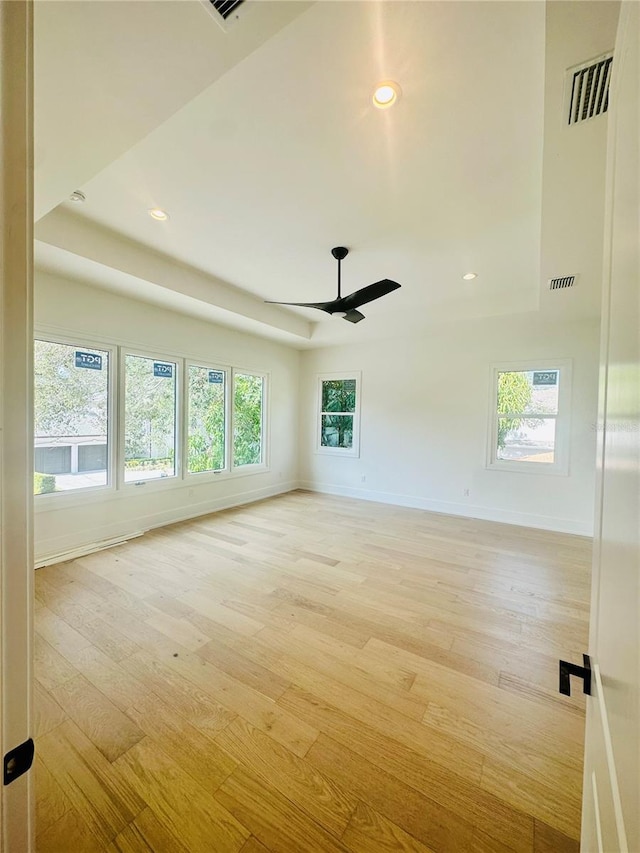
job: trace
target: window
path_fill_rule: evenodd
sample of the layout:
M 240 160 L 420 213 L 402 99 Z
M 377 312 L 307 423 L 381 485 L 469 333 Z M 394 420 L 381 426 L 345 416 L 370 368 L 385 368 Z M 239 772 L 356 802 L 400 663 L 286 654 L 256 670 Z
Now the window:
M 173 361 L 138 355 L 126 354 L 124 360 L 125 393 L 124 398 L 124 483 L 176 476 L 176 432 L 177 364 Z
M 359 389 L 360 379 L 359 374 L 333 374 L 319 377 L 318 451 L 322 452 L 354 456 L 359 456 Z
M 567 362 L 548 366 L 537 364 L 518 369 L 494 368 L 490 466 L 504 469 L 550 473 L 568 473 L 568 401 L 570 382 L 570 368 Z
M 226 372 L 221 370 L 190 364 L 188 368 L 188 435 L 187 460 L 189 473 L 196 473 L 218 471 L 226 468 Z
M 35 389 L 34 494 L 72 493 L 63 504 L 100 500 L 100 490 L 112 489 L 116 498 L 131 485 L 155 481 L 153 488 L 184 485 L 185 478 L 216 473 L 240 474 L 265 469 L 268 457 L 266 421 L 268 395 L 267 374 L 223 368 L 194 360 L 128 351 L 106 344 L 98 347 L 66 341 L 50 341 L 45 333 L 34 342 L 34 385 Z M 50 499 L 38 500 L 37 505 L 45 512 Z M 84 493 L 89 490 L 99 493 L 91 498 Z M 85 490 L 80 496 L 72 494 L 79 489 Z
M 109 386 L 110 352 L 106 350 L 36 339 L 34 347 L 34 424 L 35 440 L 34 457 L 35 463 L 34 494 L 42 494 L 109 485 L 110 430 L 109 425 Z
M 264 460 L 263 435 L 264 409 L 264 388 L 265 380 L 264 376 L 238 372 L 234 372 L 233 407 L 233 467 L 262 464 Z

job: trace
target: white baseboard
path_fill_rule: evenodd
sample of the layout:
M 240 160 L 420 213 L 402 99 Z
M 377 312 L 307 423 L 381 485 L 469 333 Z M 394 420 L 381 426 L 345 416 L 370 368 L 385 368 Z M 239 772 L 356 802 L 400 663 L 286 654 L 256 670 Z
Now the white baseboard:
M 231 508 L 289 492 L 299 488 L 299 483 L 295 481 L 288 481 L 279 484 L 234 495 L 179 507 L 147 516 L 133 518 L 128 522 L 122 520 L 83 531 L 81 536 L 75 533 L 49 539 L 39 542 L 35 560 L 35 569 L 41 567 L 87 555 L 142 535 L 149 530 Z
M 354 498 L 400 506 L 422 509 L 433 512 L 527 527 L 591 537 L 593 533 L 593 525 L 577 520 L 559 518 L 510 510 L 444 501 L 439 501 L 418 496 L 382 492 L 310 481 L 301 481 L 299 487 L 308 491 Z

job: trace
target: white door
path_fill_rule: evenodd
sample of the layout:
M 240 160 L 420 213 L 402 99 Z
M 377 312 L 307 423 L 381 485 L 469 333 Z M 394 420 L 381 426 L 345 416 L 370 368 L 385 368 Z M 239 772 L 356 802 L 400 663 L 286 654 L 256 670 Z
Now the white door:
M 32 4 L 28 1 L 0 0 L 0 434 L 0 687 L 1 691 L 0 746 L 3 768 L 3 783 L 0 801 L 1 816 L 0 849 L 3 853 L 24 853 L 34 849 L 32 809 L 33 771 L 22 772 L 29 764 L 31 727 L 33 578 L 31 533 L 33 479 L 32 469 L 32 164 Z M 10 761 L 6 755 L 17 749 Z
M 607 157 L 607 199 L 599 416 L 598 481 L 590 643 L 593 672 L 592 698 L 588 699 L 583 800 L 582 851 L 614 853 L 640 852 L 639 808 L 640 742 L 639 731 L 639 672 L 640 498 L 640 254 L 639 85 L 640 5 L 633 0 L 622 4 L 614 57 Z

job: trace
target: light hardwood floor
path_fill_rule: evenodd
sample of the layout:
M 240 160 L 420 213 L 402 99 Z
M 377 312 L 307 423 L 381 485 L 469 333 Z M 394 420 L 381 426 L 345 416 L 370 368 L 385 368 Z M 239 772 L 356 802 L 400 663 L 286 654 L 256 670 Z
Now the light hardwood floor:
M 572 699 L 557 694 L 558 657 L 580 660 L 587 643 L 591 543 L 588 539 L 302 492 L 294 493 L 155 531 L 127 544 L 36 572 L 37 756 L 37 848 L 40 853 L 94 851 L 205 853 L 447 851 L 564 853 L 578 850 L 585 703 L 576 687 Z

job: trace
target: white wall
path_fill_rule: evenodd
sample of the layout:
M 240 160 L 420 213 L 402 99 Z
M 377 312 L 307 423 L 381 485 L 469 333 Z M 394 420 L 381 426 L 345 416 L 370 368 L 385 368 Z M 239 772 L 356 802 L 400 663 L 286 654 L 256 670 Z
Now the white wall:
M 157 351 L 172 356 L 192 357 L 245 369 L 269 372 L 269 471 L 237 476 L 219 475 L 207 482 L 173 481 L 138 490 L 134 487 L 103 495 L 83 493 L 57 495 L 51 499 L 36 499 L 35 534 L 35 561 L 104 540 L 131 534 L 176 520 L 288 490 L 296 486 L 298 457 L 298 410 L 299 352 L 279 344 L 178 314 L 80 283 L 69 281 L 41 271 L 35 271 L 35 322 L 37 331 L 51 332 Z
M 583 534 L 592 534 L 599 327 L 597 320 L 574 324 L 552 324 L 536 313 L 514 317 L 470 321 L 424 333 L 421 337 L 309 351 L 301 355 L 301 484 L 307 488 L 450 513 Z M 572 358 L 572 410 L 569 476 L 508 472 L 485 468 L 492 363 L 553 358 Z M 361 458 L 338 458 L 314 452 L 317 373 L 362 370 Z

